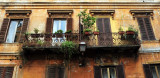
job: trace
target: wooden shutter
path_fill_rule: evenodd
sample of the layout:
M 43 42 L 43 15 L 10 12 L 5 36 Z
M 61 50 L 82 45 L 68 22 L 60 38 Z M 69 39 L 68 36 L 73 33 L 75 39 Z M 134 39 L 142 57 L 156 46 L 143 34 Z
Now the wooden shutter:
M 142 17 L 138 17 L 137 19 L 139 26 L 141 34 L 142 40 L 155 40 L 155 38 L 152 27 L 150 21 L 149 17 L 144 17 L 146 18 Z
M 72 18 L 67 18 L 67 31 L 70 30 L 73 32 L 72 23 L 73 19 L 72 21 Z
M 12 78 L 14 68 L 12 67 L 6 67 L 5 69 L 5 73 L 4 78 Z
M 57 78 L 56 71 L 57 73 L 57 68 L 54 66 L 50 66 L 48 67 L 47 78 Z
M 144 20 L 147 31 L 149 39 L 150 40 L 155 40 L 155 35 L 154 35 L 152 27 L 150 21 L 149 16 L 148 18 L 144 18 Z
M 6 39 L 9 26 L 9 24 L 10 20 L 8 18 L 4 18 L 1 29 L 0 34 L 0 43 L 4 43 Z
M 98 39 L 99 45 L 112 45 L 113 43 L 112 36 L 110 23 L 110 19 L 108 18 L 97 18 L 96 20 L 96 24 L 98 29 L 100 32 L 99 37 L 98 35 Z
M 24 38 L 24 34 L 27 30 L 29 22 L 29 18 L 24 18 L 23 20 L 23 24 L 21 34 L 20 41 L 18 42 L 23 42 Z
M 101 78 L 101 67 L 99 66 L 94 66 L 94 78 Z
M 61 65 L 58 69 L 58 78 L 64 78 L 64 74 L 65 68 L 62 66 Z
M 116 68 L 116 70 L 117 78 L 125 78 L 124 70 L 123 65 L 118 65 Z
M 47 35 L 49 32 L 51 34 L 53 30 L 53 18 L 47 18 L 46 27 L 46 31 Z M 51 36 L 49 37 L 45 37 L 46 42 L 47 41 L 50 41 L 52 37 Z
M 148 64 L 143 64 L 144 71 L 145 75 L 145 78 L 153 78 L 150 68 L 150 65 Z
M 0 78 L 3 78 L 4 76 L 3 77 L 4 73 L 4 67 L 0 67 Z

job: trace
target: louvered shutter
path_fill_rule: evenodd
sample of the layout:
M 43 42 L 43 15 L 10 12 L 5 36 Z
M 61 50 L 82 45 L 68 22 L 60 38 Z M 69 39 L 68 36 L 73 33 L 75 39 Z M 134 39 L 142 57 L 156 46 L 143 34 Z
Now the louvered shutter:
M 153 78 L 150 68 L 150 65 L 148 64 L 143 64 L 144 74 L 145 72 L 145 78 Z
M 14 68 L 12 67 L 6 67 L 5 69 L 5 73 L 4 78 L 12 78 Z
M 101 78 L 101 67 L 99 66 L 94 66 L 94 78 Z
M 24 18 L 23 23 L 21 35 L 20 40 L 20 42 L 23 42 L 24 38 L 24 34 L 27 30 L 29 22 L 29 18 Z
M 116 68 L 116 70 L 117 78 L 125 78 L 124 70 L 123 65 L 118 65 Z
M 0 78 L 3 78 L 4 76 L 4 67 L 0 67 Z
M 144 23 L 143 18 L 137 18 L 140 30 L 141 34 L 142 40 L 148 40 L 148 37 L 146 29 Z
M 72 18 L 67 18 L 67 32 L 69 30 L 73 31 L 72 26 L 72 20 L 73 22 Z
M 142 40 L 155 40 L 155 35 L 154 35 L 152 27 L 150 21 L 149 17 L 145 18 L 147 17 L 143 18 L 145 17 L 139 17 L 137 18 L 140 30 L 141 34 Z
M 10 19 L 6 18 L 4 18 L 1 29 L 0 34 L 0 43 L 4 43 L 6 39 L 7 34 L 9 26 Z
M 61 65 L 58 69 L 58 78 L 64 78 L 64 72 L 65 68 L 62 66 Z
M 57 73 L 56 75 L 57 69 L 58 68 L 54 66 L 50 66 L 48 67 L 47 78 L 57 78 Z
M 46 31 L 47 35 L 48 33 L 51 34 L 53 30 L 53 18 L 47 18 L 46 27 Z M 46 42 L 47 41 L 50 41 L 51 40 L 51 36 L 49 37 L 45 37 Z
M 150 41 L 151 40 L 155 40 L 155 36 L 153 32 L 152 25 L 151 27 L 150 19 L 148 18 L 144 18 L 145 23 L 148 35 Z

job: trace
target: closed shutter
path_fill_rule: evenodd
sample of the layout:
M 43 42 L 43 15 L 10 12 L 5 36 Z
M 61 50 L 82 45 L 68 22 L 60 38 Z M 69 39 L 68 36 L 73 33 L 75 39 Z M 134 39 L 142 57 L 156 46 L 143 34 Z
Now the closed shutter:
M 50 66 L 48 67 L 47 78 L 57 78 L 56 71 L 57 73 L 57 68 L 54 66 Z
M 153 32 L 153 31 L 150 21 L 149 17 L 144 17 L 146 18 L 142 17 L 138 17 L 137 19 L 139 26 L 141 34 L 142 40 L 155 40 L 155 36 Z
M 72 20 L 73 22 L 72 18 L 68 18 L 67 21 L 67 32 L 69 30 L 73 31 L 72 26 Z
M 145 23 L 148 35 L 150 41 L 151 40 L 155 40 L 155 36 L 153 32 L 152 25 L 151 27 L 150 19 L 148 18 L 144 18 Z
M 116 68 L 116 73 L 117 71 L 116 75 L 117 73 L 117 78 L 125 78 L 124 70 L 123 65 L 118 65 Z
M 94 66 L 94 78 L 101 78 L 101 70 L 100 66 Z
M 21 35 L 20 40 L 20 42 L 23 42 L 24 38 L 24 34 L 27 30 L 29 22 L 29 18 L 24 18 L 23 23 Z
M 9 24 L 10 20 L 8 18 L 4 18 L 1 29 L 0 34 L 0 43 L 4 43 L 6 39 L 7 34 L 9 26 Z
M 153 78 L 150 68 L 150 65 L 148 64 L 143 64 L 144 71 L 145 75 L 145 78 Z
M 64 78 L 64 74 L 65 68 L 62 66 L 61 65 L 58 69 L 58 78 Z
M 4 72 L 4 67 L 0 67 L 0 78 L 1 78 L 5 77 L 3 76 Z
M 46 32 L 47 34 L 51 34 L 53 30 L 53 18 L 47 18 L 46 27 Z M 50 41 L 51 40 L 51 36 L 49 37 L 45 37 L 46 42 L 47 41 Z
M 98 35 L 98 39 L 99 45 L 112 45 L 113 43 L 112 36 L 110 23 L 110 19 L 108 18 L 97 18 L 96 20 L 96 24 L 98 29 L 100 32 L 99 37 Z
M 5 73 L 4 78 L 12 78 L 14 68 L 12 67 L 6 67 L 5 69 Z

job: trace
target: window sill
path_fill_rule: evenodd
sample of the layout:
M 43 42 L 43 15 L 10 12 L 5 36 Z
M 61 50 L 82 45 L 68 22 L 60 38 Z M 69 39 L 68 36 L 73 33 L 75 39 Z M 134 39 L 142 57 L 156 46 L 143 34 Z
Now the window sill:
M 160 43 L 160 40 L 140 40 L 141 43 Z

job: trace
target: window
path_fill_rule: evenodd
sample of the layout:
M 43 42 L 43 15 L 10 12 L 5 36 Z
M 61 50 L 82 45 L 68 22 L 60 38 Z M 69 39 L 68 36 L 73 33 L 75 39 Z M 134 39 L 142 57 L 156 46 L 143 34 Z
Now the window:
M 11 19 L 10 24 L 7 36 L 6 43 L 11 43 L 18 42 L 19 41 L 22 29 L 23 20 L 12 20 Z
M 0 78 L 12 78 L 14 67 L 0 67 Z
M 48 66 L 47 74 L 47 78 L 65 78 L 64 72 L 65 68 L 62 66 Z
M 143 40 L 155 40 L 155 36 L 151 25 L 150 18 L 148 17 L 137 17 L 137 19 L 139 26 L 141 34 L 142 41 Z
M 160 78 L 160 64 L 155 64 L 151 65 L 147 64 L 145 65 L 144 66 L 144 70 L 146 77 L 147 78 Z
M 119 66 L 94 66 L 94 78 L 125 78 L 124 73 L 123 66 L 121 65 L 117 65 Z
M 59 30 L 63 30 L 63 33 L 65 33 L 67 29 L 66 25 L 67 21 L 65 20 L 54 20 L 53 27 L 53 33 L 54 33 Z
M 104 67 L 106 68 L 101 68 L 102 74 L 102 78 L 116 78 L 116 68 L 114 67 Z

